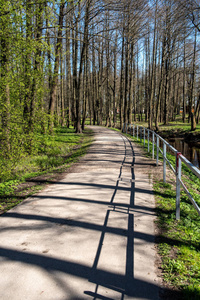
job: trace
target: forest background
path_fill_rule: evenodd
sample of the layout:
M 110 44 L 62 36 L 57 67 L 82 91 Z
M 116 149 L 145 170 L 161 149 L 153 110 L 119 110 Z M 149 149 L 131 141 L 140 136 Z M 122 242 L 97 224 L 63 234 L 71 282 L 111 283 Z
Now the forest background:
M 191 130 L 195 130 L 200 116 L 199 36 L 200 28 L 200 1 L 168 0 L 127 0 L 117 1 L 107 0 L 103 1 L 93 0 L 72 1 L 56 0 L 0 0 L 0 147 L 0 157 L 1 181 L 6 179 L 5 175 L 8 169 L 12 172 L 20 158 L 29 155 L 36 155 L 48 146 L 48 136 L 53 134 L 58 126 L 64 126 L 68 128 L 73 125 L 77 133 L 81 133 L 85 126 L 86 120 L 91 124 L 110 126 L 122 128 L 123 123 L 130 123 L 139 119 L 148 122 L 148 128 L 159 130 L 159 124 L 175 120 L 176 115 L 181 113 L 183 122 L 190 122 Z

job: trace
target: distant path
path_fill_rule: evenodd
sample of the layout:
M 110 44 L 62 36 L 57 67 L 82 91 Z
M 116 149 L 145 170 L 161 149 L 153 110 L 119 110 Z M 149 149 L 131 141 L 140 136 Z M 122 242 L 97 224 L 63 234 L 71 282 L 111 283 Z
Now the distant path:
M 128 140 L 119 133 L 102 127 L 91 126 L 95 133 L 95 140 L 89 151 L 65 178 L 59 182 L 50 185 L 40 193 L 28 199 L 7 213 L 0 217 L 0 300 L 24 300 L 99 299 L 112 300 L 135 299 L 158 299 L 159 282 L 155 270 L 154 223 L 154 200 L 151 183 L 146 169 L 150 163 L 147 159 L 142 156 L 137 146 L 133 146 Z

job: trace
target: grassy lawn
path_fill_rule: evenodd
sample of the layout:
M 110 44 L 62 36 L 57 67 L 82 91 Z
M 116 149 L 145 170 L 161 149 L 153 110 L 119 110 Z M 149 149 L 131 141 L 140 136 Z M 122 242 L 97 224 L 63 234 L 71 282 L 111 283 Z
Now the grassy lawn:
M 1 168 L 0 197 L 0 213 L 5 212 L 19 203 L 25 198 L 40 190 L 42 187 L 41 182 L 44 182 L 56 177 L 70 167 L 72 163 L 77 162 L 80 156 L 84 155 L 92 141 L 92 133 L 88 128 L 81 134 L 76 134 L 73 128 L 62 127 L 55 130 L 53 135 L 38 136 L 37 138 L 38 142 L 37 153 L 33 155 L 22 154 L 19 158 L 15 159 L 5 160 L 1 159 L 0 164 Z M 26 184 L 26 183 L 39 176 L 39 184 Z
M 182 293 L 182 299 L 189 300 L 195 300 L 200 299 L 200 217 L 194 208 L 185 192 L 181 189 L 181 203 L 180 208 L 181 212 L 181 216 L 180 220 L 176 220 L 176 196 L 175 175 L 171 172 L 168 173 L 167 183 L 163 183 L 163 182 L 159 175 L 153 175 L 153 185 L 156 202 L 157 220 L 157 224 L 159 231 L 159 235 L 157 240 L 158 244 L 158 251 L 162 260 L 162 273 L 165 284 L 169 287 L 179 289 Z M 182 179 L 191 194 L 200 207 L 200 180 L 182 163 Z M 175 168 L 175 158 L 172 154 L 167 154 L 168 159 Z M 152 145 L 150 142 L 150 153 L 146 154 L 147 156 L 152 157 Z M 128 135 L 136 143 L 140 144 L 139 140 Z M 147 140 L 146 142 L 146 151 L 147 149 Z M 159 160 L 162 160 L 161 155 Z

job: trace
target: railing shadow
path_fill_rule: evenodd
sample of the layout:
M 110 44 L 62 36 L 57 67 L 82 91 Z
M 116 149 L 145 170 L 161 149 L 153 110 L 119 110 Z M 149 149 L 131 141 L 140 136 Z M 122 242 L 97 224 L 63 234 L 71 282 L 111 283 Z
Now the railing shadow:
M 104 220 L 103 225 L 71 219 L 58 218 L 39 215 L 18 213 L 14 212 L 9 212 L 1 217 L 12 218 L 16 218 L 43 221 L 48 227 L 50 223 L 75 227 L 100 232 L 100 236 L 92 267 L 83 264 L 62 259 L 51 257 L 47 255 L 42 255 L 29 252 L 29 253 L 11 249 L 4 247 L 0 247 L 0 256 L 4 259 L 11 261 L 24 263 L 24 264 L 37 266 L 49 273 L 53 273 L 57 271 L 73 276 L 85 279 L 95 284 L 95 291 L 84 290 L 85 295 L 94 299 L 115 300 L 115 299 L 104 296 L 99 290 L 100 285 L 121 294 L 121 300 L 126 296 L 134 297 L 136 299 L 144 299 L 155 300 L 155 294 L 159 288 L 156 284 L 134 277 L 134 240 L 135 238 L 154 243 L 154 236 L 147 234 L 135 231 L 134 226 L 134 210 L 142 209 L 142 213 L 153 214 L 153 209 L 146 207 L 146 208 L 135 205 L 135 193 L 139 192 L 151 194 L 152 192 L 148 190 L 135 188 L 135 179 L 134 168 L 130 168 L 130 181 L 131 187 L 129 188 L 119 186 L 122 175 L 123 168 L 126 162 L 127 146 L 131 147 L 132 157 L 131 167 L 135 165 L 135 157 L 131 142 L 128 146 L 129 142 L 124 140 L 124 144 L 125 150 L 124 159 L 120 168 L 118 179 L 115 186 L 86 183 L 75 183 L 73 185 L 89 186 L 97 188 L 110 189 L 114 189 L 110 202 L 84 199 L 50 196 L 34 196 L 34 198 L 39 199 L 47 198 L 60 199 L 68 201 L 87 202 L 104 205 L 108 205 Z M 102 270 L 98 266 L 106 233 L 111 233 L 120 236 L 126 237 L 126 254 L 125 273 L 124 275 L 113 272 Z M 111 212 L 119 211 L 119 207 L 125 210 L 120 212 L 127 214 L 127 230 L 109 226 L 109 219 Z M 119 190 L 130 192 L 130 199 L 128 204 L 120 203 L 115 202 L 116 195 Z M 25 230 L 24 226 L 11 230 Z M 73 299 L 79 299 L 75 295 Z M 62 184 L 73 184 L 64 182 Z M 65 289 L 64 284 L 61 288 Z M 45 229 L 43 225 L 41 229 Z M 36 228 L 39 229 L 40 225 Z

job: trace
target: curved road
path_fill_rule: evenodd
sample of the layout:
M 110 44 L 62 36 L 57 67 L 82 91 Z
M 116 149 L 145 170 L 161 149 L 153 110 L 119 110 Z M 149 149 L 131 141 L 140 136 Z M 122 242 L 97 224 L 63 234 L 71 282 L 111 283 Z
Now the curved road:
M 63 180 L 48 186 L 40 193 L 26 200 L 21 204 L 0 217 L 0 300 L 26 300 L 95 299 L 115 300 L 120 299 L 158 299 L 159 281 L 155 271 L 154 222 L 154 199 L 149 175 L 144 171 L 149 162 L 141 154 L 138 148 L 130 143 L 128 139 L 119 133 L 105 128 L 92 126 L 95 133 L 95 140 L 89 151 Z

